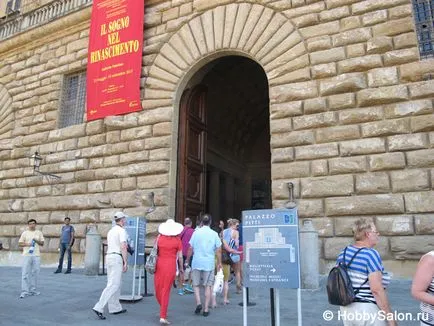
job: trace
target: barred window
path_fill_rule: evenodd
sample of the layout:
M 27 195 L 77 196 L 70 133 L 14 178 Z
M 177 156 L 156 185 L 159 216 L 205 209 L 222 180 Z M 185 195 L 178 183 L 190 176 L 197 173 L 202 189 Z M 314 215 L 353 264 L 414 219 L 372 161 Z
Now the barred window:
M 413 4 L 413 9 L 415 22 L 420 54 L 421 58 L 434 57 L 434 0 L 412 0 Z
M 20 10 L 21 4 L 21 0 L 8 0 L 8 1 L 6 5 L 6 13 L 7 15 L 19 12 Z
M 62 128 L 78 124 L 83 123 L 83 120 L 85 111 L 86 89 L 86 72 L 82 72 L 78 73 L 65 76 L 63 82 L 62 96 L 61 105 L 59 113 L 59 118 L 58 127 Z

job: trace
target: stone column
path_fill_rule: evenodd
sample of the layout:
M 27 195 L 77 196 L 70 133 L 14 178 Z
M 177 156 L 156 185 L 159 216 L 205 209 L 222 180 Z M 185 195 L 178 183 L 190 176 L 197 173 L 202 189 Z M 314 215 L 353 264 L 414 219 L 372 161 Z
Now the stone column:
M 234 218 L 234 193 L 235 195 L 234 188 L 234 177 L 231 175 L 225 175 L 225 196 L 226 194 L 225 202 L 226 200 L 225 207 L 226 207 L 225 212 L 225 217 L 229 219 L 230 218 Z
M 209 191 L 209 207 L 211 216 L 213 216 L 215 220 L 216 219 L 220 219 L 219 199 L 220 187 L 220 175 L 219 171 L 214 170 L 210 172 Z

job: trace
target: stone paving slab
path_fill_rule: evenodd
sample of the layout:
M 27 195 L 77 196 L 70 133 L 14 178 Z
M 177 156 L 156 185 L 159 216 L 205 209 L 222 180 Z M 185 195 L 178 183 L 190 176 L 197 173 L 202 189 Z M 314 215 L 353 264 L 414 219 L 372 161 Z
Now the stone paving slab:
M 106 276 L 85 276 L 83 270 L 73 270 L 73 274 L 53 274 L 54 269 L 48 268 L 41 268 L 38 288 L 41 292 L 41 296 L 29 297 L 19 300 L 21 273 L 21 269 L 16 267 L 0 267 L 0 279 L 2 283 L 0 293 L 0 325 L 11 326 L 17 325 L 36 326 L 78 325 L 82 326 L 93 325 L 128 325 L 135 326 L 143 325 L 150 326 L 159 325 L 159 307 L 154 297 L 147 297 L 136 303 L 124 303 L 123 306 L 129 311 L 125 314 L 119 315 L 108 315 L 105 321 L 98 320 L 91 309 L 98 299 L 106 283 Z M 175 325 L 214 326 L 243 326 L 242 315 L 242 308 L 238 304 L 243 298 L 235 293 L 235 285 L 230 286 L 230 304 L 226 306 L 220 305 L 215 309 L 211 309 L 208 317 L 194 315 L 195 304 L 193 295 L 178 296 L 176 289 L 172 290 L 168 319 Z M 325 289 L 325 279 L 322 277 L 320 290 L 302 290 L 302 305 L 303 325 L 328 326 L 343 324 L 335 319 L 339 307 L 328 305 Z M 393 308 L 401 313 L 409 313 L 416 318 L 416 314 L 419 310 L 419 304 L 410 297 L 411 280 L 393 280 L 388 291 Z M 250 289 L 250 299 L 257 305 L 248 308 L 248 326 L 271 326 L 269 290 Z M 296 290 L 286 290 L 281 290 L 281 326 L 297 325 L 297 301 Z M 122 294 L 131 294 L 132 271 L 124 275 L 123 289 Z M 325 321 L 322 316 L 325 310 L 330 310 L 336 314 L 332 321 Z M 420 325 L 415 321 L 403 321 L 398 325 Z M 153 292 L 153 282 L 151 277 L 148 281 L 149 292 Z

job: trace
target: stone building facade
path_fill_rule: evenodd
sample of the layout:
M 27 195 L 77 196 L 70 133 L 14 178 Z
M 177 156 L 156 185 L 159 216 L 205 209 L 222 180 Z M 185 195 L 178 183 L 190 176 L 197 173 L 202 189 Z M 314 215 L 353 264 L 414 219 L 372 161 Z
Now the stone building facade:
M 81 0 L 51 1 L 0 24 L 0 239 L 7 250 L 0 253 L 0 263 L 15 264 L 19 259 L 17 241 L 29 218 L 36 218 L 48 240 L 43 250 L 46 264 L 56 261 L 59 230 L 65 216 L 70 216 L 78 232 L 73 251 L 81 258 L 85 248 L 85 235 L 87 224 L 96 223 L 104 236 L 110 226 L 110 217 L 116 211 L 142 216 L 149 203 L 144 199 L 151 190 L 155 193 L 156 211 L 148 216 L 148 240 L 152 241 L 159 222 L 177 213 L 179 158 L 180 107 L 184 90 L 205 83 L 208 88 L 208 116 L 207 209 L 217 216 L 238 217 L 240 210 L 252 208 L 252 198 L 258 194 L 259 207 L 281 207 L 287 199 L 287 182 L 293 182 L 301 219 L 311 218 L 319 232 L 322 273 L 326 271 L 340 249 L 351 241 L 351 224 L 360 216 L 373 216 L 382 235 L 378 248 L 387 268 L 400 275 L 411 275 L 419 256 L 434 248 L 434 81 L 430 77 L 434 70 L 434 59 L 420 59 L 411 0 L 239 0 L 146 0 L 141 88 L 142 111 L 59 128 L 58 120 L 65 75 L 86 70 L 91 1 Z M 29 158 L 37 150 L 44 158 L 41 170 L 61 176 L 59 181 L 33 173 Z

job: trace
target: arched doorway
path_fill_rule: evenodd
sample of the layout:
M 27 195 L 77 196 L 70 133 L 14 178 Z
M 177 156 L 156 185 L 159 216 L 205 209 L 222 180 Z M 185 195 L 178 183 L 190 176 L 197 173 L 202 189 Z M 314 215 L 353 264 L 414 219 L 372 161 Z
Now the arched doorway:
M 248 58 L 240 56 L 225 56 L 208 63 L 191 78 L 181 98 L 180 105 L 178 157 L 177 211 L 176 215 L 179 221 L 183 221 L 185 217 L 192 217 L 194 221 L 204 212 L 210 212 L 215 220 L 233 218 L 241 218 L 241 210 L 255 208 L 271 208 L 271 168 L 268 83 L 265 72 L 259 64 Z

